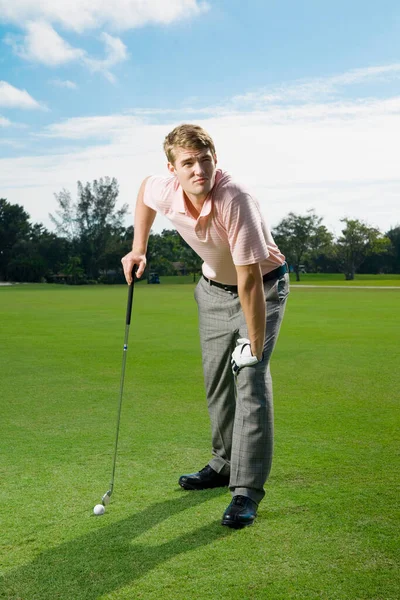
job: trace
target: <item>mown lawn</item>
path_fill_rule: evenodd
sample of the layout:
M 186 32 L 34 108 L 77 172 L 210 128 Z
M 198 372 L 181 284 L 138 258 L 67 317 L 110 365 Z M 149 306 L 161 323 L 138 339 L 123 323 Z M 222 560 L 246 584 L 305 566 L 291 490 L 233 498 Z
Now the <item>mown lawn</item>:
M 272 367 L 275 393 L 276 445 L 273 469 L 255 526 L 241 531 L 232 531 L 220 526 L 220 518 L 230 498 L 226 490 L 186 493 L 177 486 L 179 474 L 203 467 L 209 459 L 209 424 L 204 400 L 193 286 L 162 283 L 158 286 L 138 285 L 135 292 L 115 488 L 110 506 L 103 517 L 92 517 L 91 510 L 108 488 L 112 460 L 125 319 L 127 287 L 18 286 L 0 289 L 1 446 L 0 529 L 1 598 L 12 600 L 157 599 L 336 599 L 395 600 L 400 596 L 399 555 L 399 290 L 293 288 Z
M 390 286 L 400 286 L 400 274 L 356 274 L 355 279 L 351 281 L 346 281 L 343 273 L 305 273 L 300 275 L 300 281 L 296 283 L 296 277 L 294 273 L 290 273 L 290 278 L 291 284 L 299 285 L 327 285 L 356 287 L 361 286 Z M 184 276 L 160 276 L 161 283 L 176 284 L 185 284 L 193 282 L 193 275 L 188 275 Z M 197 282 L 200 276 L 198 273 L 195 279 Z M 141 284 L 147 282 L 143 281 Z
M 296 277 L 294 273 L 290 273 L 290 277 L 291 283 L 296 285 L 300 284 L 311 285 L 337 285 L 349 287 L 368 286 L 400 286 L 400 274 L 383 274 L 379 275 L 373 274 L 356 274 L 354 280 L 346 281 L 344 275 L 341 273 L 305 273 L 300 275 L 300 281 L 296 283 Z

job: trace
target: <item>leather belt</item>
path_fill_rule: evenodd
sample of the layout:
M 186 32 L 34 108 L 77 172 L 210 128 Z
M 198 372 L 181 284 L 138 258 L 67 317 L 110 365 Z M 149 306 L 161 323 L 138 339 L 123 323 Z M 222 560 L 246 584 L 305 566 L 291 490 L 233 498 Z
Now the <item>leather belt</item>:
M 287 265 L 285 262 L 284 264 L 277 268 L 263 275 L 263 280 L 264 282 L 279 278 L 288 272 Z M 214 281 L 209 279 L 203 275 L 204 280 L 211 285 L 225 290 L 230 292 L 237 293 L 238 291 L 238 285 L 228 285 Z

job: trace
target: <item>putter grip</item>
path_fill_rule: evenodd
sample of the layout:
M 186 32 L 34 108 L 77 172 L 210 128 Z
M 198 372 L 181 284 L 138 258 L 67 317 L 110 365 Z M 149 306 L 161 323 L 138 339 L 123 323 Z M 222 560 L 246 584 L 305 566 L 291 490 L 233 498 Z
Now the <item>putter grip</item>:
M 135 271 L 133 274 L 132 282 L 128 287 L 128 300 L 127 304 L 126 321 L 126 325 L 130 325 L 132 308 L 133 297 L 134 287 L 134 283 Z

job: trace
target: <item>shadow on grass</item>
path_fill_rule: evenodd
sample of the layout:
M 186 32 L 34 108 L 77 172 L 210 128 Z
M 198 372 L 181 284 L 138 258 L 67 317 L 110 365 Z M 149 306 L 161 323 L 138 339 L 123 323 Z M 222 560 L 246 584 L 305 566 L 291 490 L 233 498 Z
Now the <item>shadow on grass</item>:
M 169 541 L 154 546 L 132 542 L 136 538 L 168 518 L 226 492 L 225 490 L 213 490 L 213 491 L 185 494 L 178 498 L 154 504 L 142 511 L 118 522 L 44 552 L 30 563 L 8 573 L 0 582 L 0 597 L 9 600 L 64 600 L 68 598 L 75 600 L 92 600 L 130 584 L 142 577 L 162 563 L 180 554 L 192 551 L 207 545 L 232 533 L 229 529 L 222 527 L 219 520 L 193 530 L 184 532 Z

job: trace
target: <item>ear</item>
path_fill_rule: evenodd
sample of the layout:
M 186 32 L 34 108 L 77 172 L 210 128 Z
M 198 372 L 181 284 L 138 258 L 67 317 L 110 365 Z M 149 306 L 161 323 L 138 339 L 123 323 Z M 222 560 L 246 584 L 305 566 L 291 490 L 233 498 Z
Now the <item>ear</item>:
M 168 161 L 167 166 L 168 170 L 173 174 L 175 174 L 175 168 L 173 164 L 169 162 Z
M 215 165 L 217 165 L 218 159 L 217 160 L 217 156 L 218 155 L 214 154 L 214 159 Z

